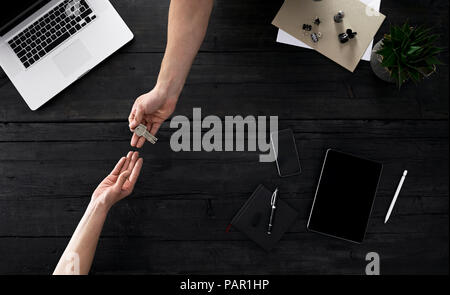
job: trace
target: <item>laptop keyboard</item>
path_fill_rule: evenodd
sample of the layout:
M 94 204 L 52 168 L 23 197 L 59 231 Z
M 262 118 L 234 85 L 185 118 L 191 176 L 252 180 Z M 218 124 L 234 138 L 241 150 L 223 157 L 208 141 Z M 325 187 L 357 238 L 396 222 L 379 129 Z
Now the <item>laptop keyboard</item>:
M 8 42 L 24 66 L 28 68 L 54 49 L 59 45 L 83 28 L 96 18 L 96 16 L 88 5 L 85 0 L 65 0 L 58 5 L 28 27 Z

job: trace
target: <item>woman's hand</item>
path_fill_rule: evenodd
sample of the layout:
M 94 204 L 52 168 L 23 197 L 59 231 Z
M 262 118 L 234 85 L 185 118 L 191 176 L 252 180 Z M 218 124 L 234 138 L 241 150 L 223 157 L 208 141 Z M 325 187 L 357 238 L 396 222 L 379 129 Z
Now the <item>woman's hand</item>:
M 132 192 L 139 176 L 143 163 L 143 159 L 139 157 L 138 152 L 129 152 L 127 156 L 120 159 L 111 173 L 101 182 L 92 195 L 92 201 L 97 202 L 100 204 L 105 204 L 108 210 L 116 203 L 122 199 L 130 195 Z
M 117 202 L 131 194 L 138 178 L 143 163 L 142 159 L 137 152 L 129 152 L 127 156 L 120 159 L 113 171 L 103 180 L 94 192 L 90 203 L 76 229 L 70 241 L 58 263 L 53 274 L 58 275 L 80 274 L 85 275 L 89 273 L 99 238 L 109 209 Z

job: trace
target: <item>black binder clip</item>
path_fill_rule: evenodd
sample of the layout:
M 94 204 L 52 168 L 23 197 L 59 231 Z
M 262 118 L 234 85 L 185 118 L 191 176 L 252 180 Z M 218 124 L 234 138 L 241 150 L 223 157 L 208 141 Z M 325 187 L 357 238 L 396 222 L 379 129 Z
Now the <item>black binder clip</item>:
M 354 38 L 357 34 L 357 32 L 353 32 L 351 29 L 347 29 L 345 33 L 342 33 L 338 35 L 339 41 L 342 43 L 347 43 L 349 40 Z
M 321 23 L 321 21 L 319 17 L 315 17 L 313 20 L 313 23 L 316 25 L 320 25 Z
M 303 30 L 306 31 L 311 31 L 312 30 L 312 26 L 307 24 L 303 24 Z

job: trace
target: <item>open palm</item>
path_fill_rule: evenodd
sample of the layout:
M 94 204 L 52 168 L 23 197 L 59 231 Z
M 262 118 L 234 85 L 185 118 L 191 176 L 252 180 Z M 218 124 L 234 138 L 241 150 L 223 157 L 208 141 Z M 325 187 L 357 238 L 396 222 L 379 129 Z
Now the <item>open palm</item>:
M 132 192 L 139 176 L 143 163 L 143 159 L 139 157 L 138 152 L 129 152 L 127 156 L 120 159 L 113 170 L 99 185 L 94 192 L 92 198 L 100 202 L 104 202 L 112 206 L 122 199 L 130 195 Z

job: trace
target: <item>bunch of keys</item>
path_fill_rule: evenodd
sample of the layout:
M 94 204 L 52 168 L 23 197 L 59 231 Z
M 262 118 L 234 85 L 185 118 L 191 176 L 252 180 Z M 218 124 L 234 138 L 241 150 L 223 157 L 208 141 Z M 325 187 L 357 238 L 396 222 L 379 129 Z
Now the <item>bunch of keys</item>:
M 158 140 L 157 138 L 148 131 L 146 126 L 142 124 L 141 124 L 135 128 L 134 132 L 137 136 L 141 137 L 145 137 L 150 143 L 155 144 Z

